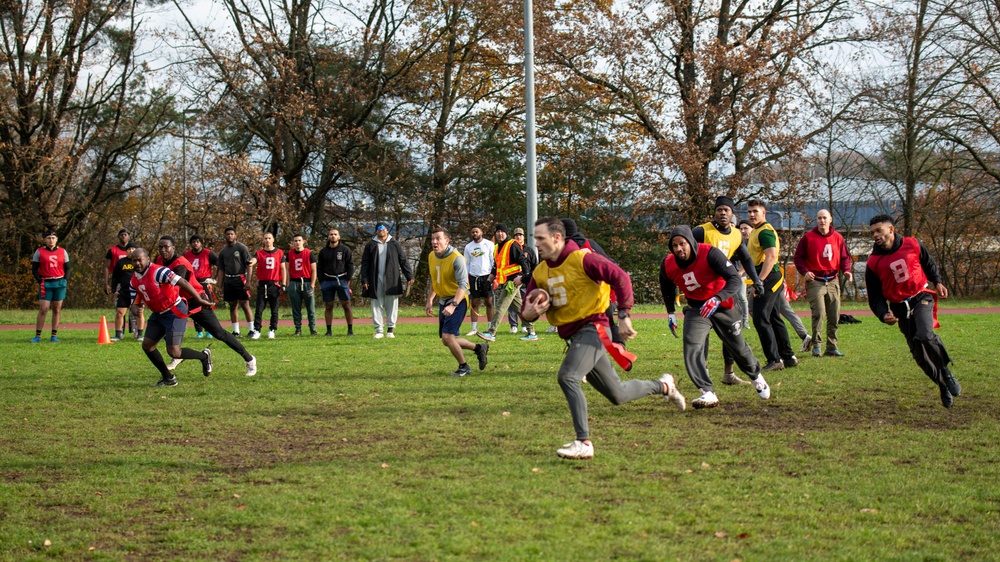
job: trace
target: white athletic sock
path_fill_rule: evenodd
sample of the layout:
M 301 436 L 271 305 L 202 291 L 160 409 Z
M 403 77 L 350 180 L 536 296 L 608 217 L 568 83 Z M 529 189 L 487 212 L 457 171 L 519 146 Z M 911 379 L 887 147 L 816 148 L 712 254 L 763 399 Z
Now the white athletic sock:
M 239 333 L 240 331 L 240 323 L 238 322 L 234 322 L 233 325 L 233 330 L 235 333 Z
M 477 328 L 478 322 L 473 322 L 471 323 L 472 327 L 472 330 L 477 330 Z

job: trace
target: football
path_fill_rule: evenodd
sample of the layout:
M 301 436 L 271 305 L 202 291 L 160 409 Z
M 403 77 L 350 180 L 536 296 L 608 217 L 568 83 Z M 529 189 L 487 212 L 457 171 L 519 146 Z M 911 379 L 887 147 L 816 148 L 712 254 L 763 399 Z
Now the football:
M 540 308 L 545 308 L 549 306 L 550 297 L 547 291 L 540 288 L 536 288 L 526 295 L 526 301 L 531 303 Z

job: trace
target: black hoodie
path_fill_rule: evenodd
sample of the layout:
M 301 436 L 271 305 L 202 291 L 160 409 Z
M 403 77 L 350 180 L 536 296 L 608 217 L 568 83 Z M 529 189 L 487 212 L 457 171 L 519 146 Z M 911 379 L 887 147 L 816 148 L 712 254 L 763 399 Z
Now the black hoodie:
M 881 280 L 876 273 L 866 266 L 865 281 L 870 309 L 879 320 L 884 322 L 883 318 L 890 311 L 884 294 Z M 919 260 L 929 284 L 932 288 L 943 281 L 935 261 L 930 255 L 923 243 L 918 240 L 919 248 Z M 872 255 L 888 255 L 894 253 L 900 249 L 904 237 L 897 232 L 893 242 L 889 249 L 885 249 L 873 244 Z
M 715 273 L 726 280 L 725 286 L 714 296 L 723 302 L 736 295 L 737 290 L 744 290 L 743 282 L 735 268 L 722 251 L 717 248 L 709 246 L 706 259 L 708 264 Z M 690 259 L 683 261 L 674 256 L 677 266 L 683 269 L 691 266 L 698 257 L 698 244 L 689 226 L 681 225 L 673 229 L 668 240 L 668 246 L 674 237 L 680 236 L 686 239 L 692 250 Z M 666 259 L 661 264 L 659 279 L 661 291 L 668 313 L 675 313 L 676 284 L 666 275 Z M 699 309 L 705 301 L 688 298 L 688 306 Z

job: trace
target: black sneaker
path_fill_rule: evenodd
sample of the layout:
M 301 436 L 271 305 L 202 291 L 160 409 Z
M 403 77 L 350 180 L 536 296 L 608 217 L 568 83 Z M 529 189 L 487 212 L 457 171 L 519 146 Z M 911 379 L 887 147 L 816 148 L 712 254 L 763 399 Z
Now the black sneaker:
M 349 326 L 348 329 L 347 334 L 348 336 L 352 336 L 354 335 L 352 326 Z
M 156 387 L 177 386 L 178 382 L 175 376 L 168 378 L 164 378 L 157 382 L 154 386 Z
M 842 352 L 836 349 L 827 349 L 827 350 L 824 354 L 825 356 L 830 357 L 843 357 L 844 355 Z M 814 353 L 814 355 L 818 355 L 816 354 Z
M 471 370 L 468 364 L 461 366 L 454 372 L 449 376 L 456 377 L 463 377 L 467 375 L 471 374 Z
M 241 338 L 242 336 L 241 332 L 233 330 L 232 335 L 236 338 Z
M 326 337 L 332 337 L 332 331 L 331 329 L 327 329 L 324 335 Z
M 940 396 L 942 404 L 945 408 L 951 408 L 953 401 L 953 397 L 949 389 L 947 384 L 942 383 L 939 387 L 940 391 Z
M 787 368 L 794 367 L 798 365 L 798 360 L 793 354 L 792 356 L 782 359 L 783 366 Z
M 783 370 L 785 366 L 781 360 L 777 360 L 768 363 L 760 370 L 763 372 Z
M 488 359 L 487 357 L 489 348 L 489 344 L 484 342 L 484 343 L 479 344 L 479 350 L 475 353 L 477 357 L 478 361 L 478 365 L 480 370 L 484 370 L 486 368 Z
M 292 335 L 297 336 L 302 336 L 302 332 L 301 328 L 296 328 L 294 334 Z
M 961 388 L 959 383 L 948 368 L 945 368 L 943 374 L 944 382 L 948 389 L 950 394 L 955 397 L 959 396 L 961 392 Z
M 206 355 L 206 359 L 202 360 L 203 370 L 203 374 L 206 378 L 211 374 L 212 370 L 211 350 L 209 348 L 205 348 L 203 351 Z
M 317 330 L 311 328 L 310 331 L 310 335 L 313 336 L 317 336 L 318 334 Z

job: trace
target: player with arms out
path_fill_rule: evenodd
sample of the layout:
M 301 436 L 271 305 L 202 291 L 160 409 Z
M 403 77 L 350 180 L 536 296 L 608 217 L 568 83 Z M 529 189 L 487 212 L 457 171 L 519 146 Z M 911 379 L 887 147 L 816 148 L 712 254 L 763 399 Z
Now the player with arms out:
M 210 350 L 200 351 L 181 347 L 187 318 L 191 312 L 188 308 L 188 303 L 180 296 L 180 289 L 191 295 L 198 293 L 191 285 L 167 267 L 153 264 L 146 250 L 142 248 L 136 248 L 132 253 L 132 259 L 136 269 L 131 280 L 131 286 L 136 292 L 138 302 L 144 302 L 150 309 L 152 313 L 149 319 L 142 344 L 143 351 L 161 375 L 161 380 L 154 386 L 177 386 L 177 379 L 168 369 L 157 347 L 159 341 L 165 338 L 167 352 L 173 358 L 196 359 L 202 362 L 204 376 L 208 376 L 212 369 Z M 199 296 L 195 296 L 190 301 L 200 307 L 211 307 L 215 304 Z
M 629 358 L 609 338 L 606 311 L 610 303 L 610 289 L 615 289 L 619 300 L 618 312 L 621 336 L 626 340 L 634 338 L 636 333 L 631 324 L 630 311 L 633 305 L 633 293 L 630 279 L 622 269 L 608 260 L 567 240 L 563 223 L 557 217 L 545 217 L 535 222 L 534 236 L 541 261 L 531 276 L 521 314 L 523 321 L 534 322 L 544 313 L 569 346 L 558 373 L 557 380 L 568 402 L 577 438 L 556 451 L 558 456 L 569 459 L 588 459 L 594 456 L 594 448 L 590 439 L 586 398 L 580 386 L 581 379 L 586 376 L 590 385 L 616 405 L 654 394 L 663 395 L 683 411 L 686 399 L 676 389 L 672 375 L 666 373 L 658 380 L 620 380 L 608 357 L 607 349 L 630 368 Z
M 450 234 L 442 226 L 432 230 L 431 237 L 432 252 L 428 256 L 431 283 L 426 302 L 425 311 L 428 316 L 434 316 L 434 300 L 438 299 L 439 336 L 458 363 L 458 369 L 450 376 L 461 377 L 471 374 L 471 369 L 465 360 L 463 350 L 472 350 L 477 357 L 479 369 L 484 370 L 487 364 L 488 343 L 475 344 L 461 337 L 461 325 L 468 307 L 469 280 L 464 257 L 450 243 Z
M 686 298 L 688 306 L 684 308 L 683 343 L 685 366 L 692 382 L 703 394 L 691 403 L 696 408 L 713 408 L 720 402 L 714 392 L 706 361 L 707 338 L 713 329 L 721 340 L 726 353 L 752 381 L 760 397 L 768 400 L 771 390 L 761 374 L 761 367 L 743 338 L 742 312 L 734 306 L 734 295 L 745 288 L 740 276 L 723 251 L 706 243 L 697 243 L 691 229 L 686 226 L 678 226 L 672 231 L 668 242 L 672 253 L 663 260 L 660 272 L 660 288 L 669 316 L 668 322 L 671 328 L 676 327 L 675 304 L 676 290 L 679 286 Z
M 948 298 L 948 291 L 943 283 L 936 263 L 922 243 L 916 238 L 903 236 L 895 232 L 893 220 L 885 214 L 872 217 L 870 224 L 874 245 L 867 262 L 865 277 L 870 307 L 875 316 L 888 325 L 897 324 L 907 343 L 914 359 L 927 376 L 939 387 L 941 401 L 944 407 L 950 408 L 954 398 L 960 395 L 961 387 L 948 367 L 951 360 L 941 338 L 933 331 L 938 325 L 936 316 L 937 298 Z
M 185 258 L 176 254 L 175 241 L 171 236 L 162 236 L 158 243 L 159 256 L 155 259 L 155 264 L 168 267 L 183 280 L 189 283 L 195 292 L 182 291 L 180 295 L 187 303 L 191 318 L 196 321 L 207 330 L 209 334 L 224 342 L 244 360 L 247 368 L 246 376 L 254 376 L 257 371 L 255 359 L 235 337 L 223 329 L 211 307 L 200 307 L 193 302 L 194 297 L 199 297 L 205 301 L 210 301 L 204 288 L 194 276 L 194 269 L 192 264 Z M 183 359 L 174 357 L 173 361 L 167 366 L 168 370 L 174 371 Z
M 41 340 L 41 334 L 48 311 L 52 309 L 52 324 L 50 342 L 59 342 L 57 335 L 60 321 L 61 309 L 67 293 L 67 281 L 70 265 L 69 254 L 65 249 L 58 246 L 58 237 L 54 230 L 48 230 L 43 236 L 44 244 L 35 251 L 32 257 L 32 274 L 39 287 L 38 298 L 39 310 L 36 321 L 36 333 L 30 342 L 38 344 Z

